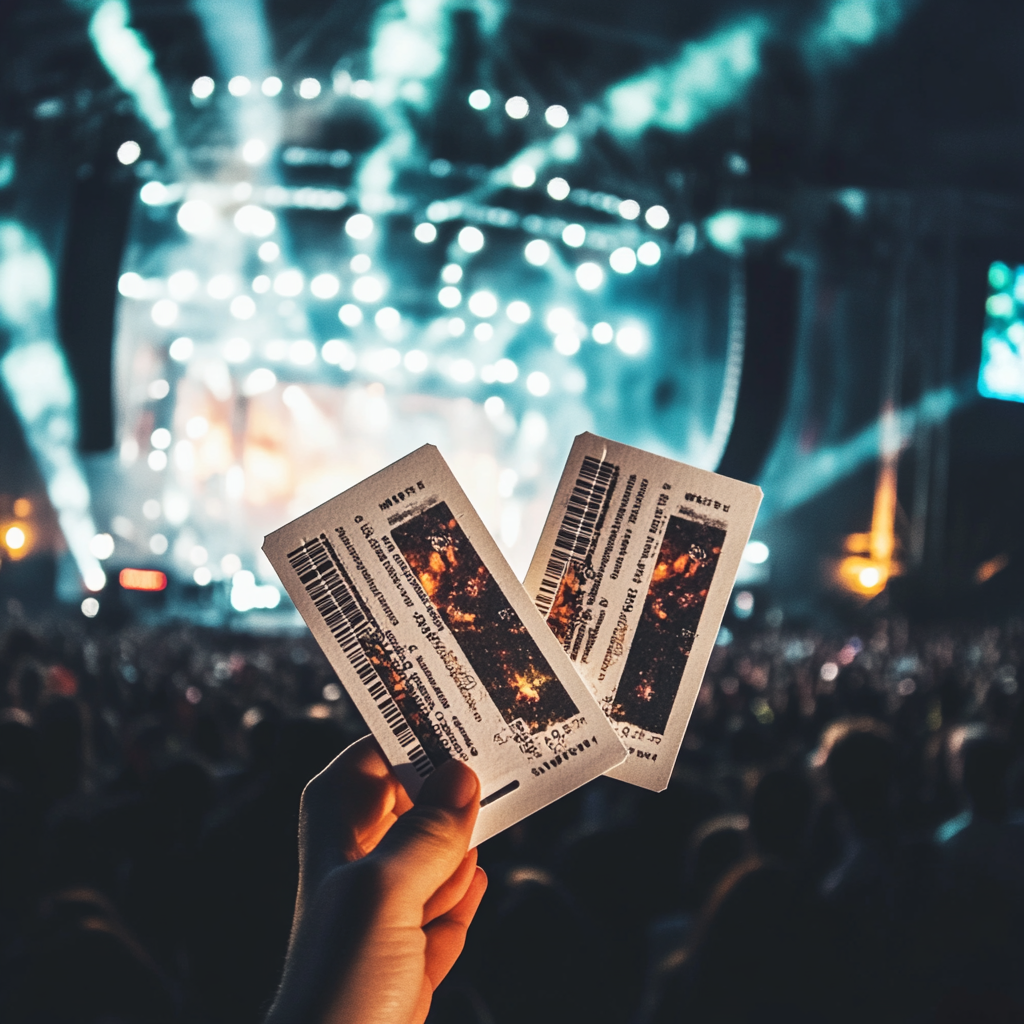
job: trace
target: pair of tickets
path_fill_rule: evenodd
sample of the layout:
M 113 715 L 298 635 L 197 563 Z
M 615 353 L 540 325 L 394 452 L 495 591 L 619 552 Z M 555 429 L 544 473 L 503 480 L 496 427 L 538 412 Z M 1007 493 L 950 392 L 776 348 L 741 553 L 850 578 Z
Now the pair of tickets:
M 263 550 L 412 798 L 433 769 L 451 757 L 468 763 L 481 779 L 482 795 L 475 845 L 603 773 L 658 792 L 667 786 L 760 502 L 760 488 L 585 433 L 576 438 L 525 582 L 520 584 L 437 449 L 428 444 L 266 537 Z

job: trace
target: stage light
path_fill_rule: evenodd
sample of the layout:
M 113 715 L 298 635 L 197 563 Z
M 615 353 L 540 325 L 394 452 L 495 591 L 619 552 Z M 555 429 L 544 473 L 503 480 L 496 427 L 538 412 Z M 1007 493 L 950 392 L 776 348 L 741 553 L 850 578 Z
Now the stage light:
M 483 319 L 489 318 L 496 313 L 498 306 L 497 298 L 490 291 L 482 290 L 471 295 L 468 301 L 468 305 L 471 312 L 476 316 Z
M 427 222 L 423 222 L 416 225 L 414 232 L 414 236 L 420 243 L 428 244 L 434 241 L 437 236 L 437 232 L 436 227 L 431 223 Z
M 465 321 L 460 317 L 454 317 L 448 320 L 448 332 L 451 337 L 460 337 L 465 333 L 466 327 Z
M 313 296 L 319 299 L 326 300 L 333 298 L 338 292 L 340 288 L 340 283 L 338 279 L 335 275 L 328 273 L 322 273 L 313 278 L 310 284 L 310 291 Z
M 1008 318 L 1012 316 L 1014 312 L 1014 300 L 1011 295 L 1004 293 L 998 293 L 989 297 L 986 303 L 986 311 L 992 316 L 998 318 Z
M 145 291 L 145 281 L 140 275 L 134 272 L 127 272 L 119 276 L 118 283 L 118 290 L 121 295 L 128 298 L 143 298 Z
M 155 499 L 147 499 L 142 506 L 143 516 L 150 521 L 154 521 L 160 517 L 161 513 L 161 506 L 159 501 Z
M 257 294 L 265 294 L 271 290 L 272 284 L 270 276 L 262 274 L 256 276 L 252 282 L 251 289 Z
M 820 679 L 826 682 L 834 682 L 838 676 L 839 672 L 839 667 L 837 663 L 832 661 L 826 661 L 821 666 L 819 672 Z
M 172 299 L 161 299 L 154 304 L 151 310 L 151 318 L 156 325 L 163 327 L 168 327 L 174 324 L 178 317 L 179 307 Z
M 207 586 L 212 580 L 212 574 L 209 568 L 205 566 L 200 566 L 195 569 L 193 575 L 193 579 L 196 584 L 203 587 Z M 186 698 L 193 704 L 197 703 L 201 697 L 201 693 L 196 687 L 189 687 L 186 693 Z
M 299 84 L 298 89 L 298 93 L 301 98 L 307 100 L 311 100 L 317 98 L 321 92 L 321 83 L 315 78 L 303 78 Z
M 550 179 L 547 185 L 547 191 L 550 197 L 558 201 L 564 200 L 570 193 L 570 187 L 567 181 L 561 177 L 555 177 Z
M 363 314 L 361 309 L 357 306 L 351 303 L 346 303 L 340 307 L 338 315 L 339 320 L 346 326 L 353 328 L 359 325 L 363 319 Z
M 115 544 L 113 537 L 108 533 L 97 533 L 90 541 L 89 548 L 94 557 L 101 561 L 108 559 L 114 554 Z
M 252 348 L 250 343 L 247 339 L 240 337 L 234 337 L 227 340 L 224 344 L 224 357 L 227 362 L 234 364 L 239 364 L 249 359 L 252 354 Z
M 527 244 L 524 250 L 524 254 L 527 262 L 534 266 L 540 267 L 545 265 L 550 257 L 551 250 L 549 243 L 541 239 L 534 239 Z
M 151 433 L 150 443 L 154 448 L 162 450 L 166 449 L 170 446 L 172 438 L 169 430 L 165 428 L 158 428 Z
M 342 370 L 349 371 L 355 367 L 356 363 L 355 353 L 349 344 L 339 339 L 331 339 L 324 343 L 321 349 L 321 357 L 329 364 L 339 366 Z
M 450 366 L 449 370 L 449 374 L 456 382 L 465 384 L 471 382 L 476 375 L 476 370 L 472 362 L 466 358 L 461 358 L 453 361 Z
M 208 76 L 201 76 L 194 81 L 192 85 L 192 93 L 198 99 L 204 100 L 208 98 L 213 94 L 215 87 L 214 80 Z
M 494 334 L 494 326 L 487 322 L 481 322 L 474 327 L 473 335 L 478 341 L 485 342 L 490 341 Z
M 878 585 L 880 578 L 880 571 L 875 567 L 869 566 L 860 570 L 858 577 L 860 584 L 867 589 L 871 589 Z
M 428 356 L 422 350 L 414 349 L 406 353 L 404 360 L 404 364 L 407 370 L 413 373 L 420 373 L 424 372 L 429 364 Z
M 123 568 L 119 575 L 119 582 L 122 588 L 128 590 L 151 592 L 163 591 L 167 585 L 167 576 L 162 571 L 131 568 Z
M 657 243 L 652 241 L 641 244 L 637 251 L 637 258 L 639 262 L 647 266 L 654 266 L 660 261 L 661 255 L 661 250 Z
M 349 266 L 352 272 L 358 274 L 364 274 L 369 271 L 372 265 L 372 261 L 369 255 L 364 253 L 354 255 L 350 261 Z
M 184 269 L 171 274 L 167 282 L 168 292 L 173 299 L 180 302 L 187 301 L 196 293 L 199 283 L 198 277 L 192 270 Z
M 169 381 L 159 378 L 151 382 L 147 389 L 147 395 L 150 399 L 160 401 L 168 396 L 170 389 Z
M 267 144 L 261 139 L 257 138 L 253 138 L 248 140 L 243 144 L 241 152 L 242 158 L 245 163 L 251 166 L 257 166 L 262 164 L 268 159 L 269 151 Z
M 231 302 L 229 309 L 232 316 L 237 319 L 244 320 L 249 319 L 256 313 L 256 305 L 253 299 L 247 295 L 241 295 L 235 297 Z
M 467 253 L 475 253 L 481 250 L 486 242 L 483 234 L 479 229 L 472 225 L 468 225 L 459 231 L 457 238 L 459 246 Z
M 568 123 L 569 117 L 568 112 L 564 106 L 555 104 L 548 107 L 545 112 L 545 119 L 548 125 L 554 128 L 559 129 L 563 128 Z
M 345 230 L 348 235 L 354 239 L 359 240 L 363 240 L 369 237 L 372 233 L 374 229 L 374 223 L 371 217 L 364 213 L 357 213 L 349 217 L 345 224 Z
M 177 362 L 187 362 L 191 357 L 194 351 L 194 344 L 191 338 L 185 337 L 179 337 L 173 341 L 169 347 L 168 352 L 170 358 Z
M 529 113 L 529 103 L 523 96 L 513 96 L 506 101 L 505 108 L 506 113 L 509 117 L 517 120 L 525 118 Z
M 262 262 L 272 262 L 278 259 L 280 255 L 280 248 L 278 244 L 272 241 L 267 241 L 260 245 L 257 253 Z
M 136 162 L 141 155 L 141 148 L 137 142 L 130 140 L 121 144 L 118 149 L 116 155 L 120 163 L 124 165 L 130 165 Z
M 166 469 L 168 461 L 166 453 L 160 450 L 152 450 L 147 457 L 147 463 L 150 469 L 156 472 L 161 472 Z
M 562 239 L 565 244 L 574 248 L 579 248 L 585 243 L 586 237 L 586 231 L 584 227 L 577 223 L 573 223 L 566 226 L 562 233 Z
M 468 101 L 469 105 L 474 109 L 481 111 L 489 108 L 491 102 L 491 98 L 488 92 L 482 89 L 476 89 L 469 94 Z
M 755 602 L 753 594 L 749 591 L 744 590 L 736 593 L 733 599 L 733 610 L 736 617 L 740 619 L 748 619 L 753 613 Z
M 591 262 L 586 262 L 579 265 L 576 269 L 575 274 L 577 282 L 582 289 L 586 291 L 593 291 L 599 288 L 604 280 L 604 272 L 598 264 Z
M 514 186 L 520 188 L 529 188 L 536 182 L 536 173 L 532 167 L 526 164 L 518 164 L 512 170 L 511 179 Z
M 6 546 L 10 552 L 19 552 L 26 547 L 27 539 L 27 535 L 25 530 L 19 526 L 9 526 L 4 535 L 4 541 Z
M 234 215 L 234 223 L 237 229 L 243 233 L 255 237 L 264 238 L 273 233 L 276 227 L 276 217 L 272 212 L 256 205 L 244 205 Z
M 593 339 L 597 344 L 606 345 L 613 341 L 614 337 L 614 330 L 610 324 L 606 322 L 597 322 L 592 329 L 591 334 Z
M 743 556 L 744 560 L 755 565 L 760 565 L 766 562 L 769 557 L 769 549 L 766 544 L 760 541 L 751 541 L 746 545 Z
M 282 87 L 282 82 L 280 78 L 276 76 L 269 76 L 263 80 L 261 87 L 262 94 L 268 97 L 275 97 L 280 94 Z
M 190 550 L 189 557 L 191 563 L 195 566 L 205 565 L 208 560 L 208 552 L 206 548 L 201 545 L 196 545 Z
M 443 267 L 441 273 L 441 277 L 444 282 L 448 284 L 457 284 L 463 278 L 463 269 L 459 264 L 451 263 Z
M 580 348 L 580 339 L 574 334 L 567 334 L 556 334 L 553 345 L 556 351 L 565 356 L 571 356 L 577 353 Z
M 548 394 L 550 390 L 550 379 L 543 371 L 534 371 L 528 375 L 526 383 L 527 389 L 531 395 L 538 397 L 542 397 Z
M 508 358 L 501 358 L 494 364 L 495 378 L 498 382 L 507 384 L 512 383 L 518 378 L 519 371 L 518 367 L 514 361 Z
M 205 436 L 209 430 L 209 423 L 205 416 L 192 416 L 186 423 L 186 436 L 192 440 L 198 440 Z
M 216 274 L 208 281 L 206 291 L 211 298 L 222 301 L 228 299 L 238 290 L 239 280 L 235 275 L 228 273 Z
M 382 281 L 375 277 L 367 276 L 361 276 L 352 283 L 352 294 L 357 301 L 369 304 L 378 302 L 383 296 L 385 289 Z
M 636 219 L 640 213 L 640 205 L 634 200 L 628 199 L 622 201 L 618 207 L 618 214 L 624 219 L 632 221 Z
M 277 607 L 280 602 L 280 592 L 272 585 L 256 585 L 254 574 L 247 570 L 240 570 L 232 576 L 232 587 L 230 597 L 231 606 L 237 611 L 244 612 L 256 609 L 272 609 Z
M 143 185 L 140 190 L 140 198 L 144 204 L 154 206 L 165 205 L 168 201 L 168 190 L 162 182 L 152 181 Z
M 358 99 L 365 100 L 369 100 L 373 97 L 374 87 L 371 81 L 364 79 L 359 79 L 352 82 L 350 90 L 352 96 Z
M 98 600 L 94 597 L 86 597 L 81 603 L 80 608 L 83 615 L 88 618 L 93 618 L 98 615 L 100 608 Z
M 288 269 L 276 275 L 273 286 L 276 293 L 281 296 L 290 298 L 300 295 L 304 287 L 304 277 L 298 269 Z
M 398 310 L 392 307 L 383 307 L 375 313 L 374 322 L 379 329 L 385 332 L 393 332 L 401 325 L 401 316 Z
M 626 355 L 635 356 L 641 353 L 646 346 L 646 340 L 644 334 L 637 326 L 625 326 L 618 331 L 615 339 L 617 347 Z
M 13 504 L 13 511 L 15 515 L 20 518 L 26 518 L 32 513 L 32 505 L 28 498 L 21 497 L 15 500 Z
M 187 498 L 181 492 L 173 491 L 165 494 L 163 505 L 164 517 L 173 525 L 182 525 L 190 514 L 190 506 Z
M 548 330 L 555 334 L 564 333 L 574 333 L 576 328 L 576 315 L 570 310 L 563 307 L 555 307 L 549 311 L 545 319 L 545 324 Z
M 462 295 L 459 289 L 453 286 L 448 286 L 441 288 L 438 294 L 438 301 L 443 307 L 451 309 L 456 307 L 462 302 Z
M 242 393 L 247 397 L 254 397 L 272 390 L 277 382 L 277 376 L 268 368 L 262 367 L 254 370 L 247 376 L 243 384 Z
M 528 304 L 521 300 L 515 300 L 509 304 L 506 310 L 507 317 L 514 323 L 521 325 L 529 321 L 531 314 L 531 310 Z
M 228 83 L 228 90 L 231 95 L 237 97 L 241 97 L 246 95 L 250 92 L 252 85 L 250 79 L 242 75 L 238 75 L 231 78 Z
M 315 345 L 309 339 L 301 339 L 292 342 L 289 347 L 289 359 L 293 364 L 303 366 L 309 365 L 315 361 L 317 353 Z
M 220 562 L 220 566 L 222 571 L 226 576 L 231 577 L 241 569 L 241 560 L 235 553 L 228 553 L 223 556 Z
M 217 216 L 213 208 L 206 202 L 202 200 L 187 200 L 181 204 L 177 213 L 177 222 L 185 233 L 202 236 L 210 234 L 213 230 L 217 221 Z
M 624 246 L 613 250 L 609 257 L 609 264 L 612 270 L 620 274 L 627 274 L 632 272 L 636 268 L 637 262 L 636 255 L 632 248 Z
M 363 354 L 363 364 L 366 371 L 373 375 L 384 374 L 398 367 L 401 362 L 401 354 L 397 349 L 390 347 L 379 349 L 370 349 Z
M 660 230 L 667 226 L 670 218 L 667 210 L 662 205 L 656 205 L 651 207 L 646 211 L 645 220 L 650 227 L 656 230 Z
M 169 543 L 168 539 L 163 533 L 156 533 L 150 538 L 149 545 L 150 551 L 154 554 L 159 556 L 164 554 L 168 551 Z
M 995 262 L 990 266 L 988 276 L 990 286 L 996 291 L 1002 291 L 1010 287 L 1013 280 L 1013 275 L 1011 269 L 1007 264 L 1000 262 Z
M 499 396 L 491 396 L 484 401 L 484 408 L 485 412 L 490 419 L 495 420 L 501 416 L 505 410 L 505 401 Z

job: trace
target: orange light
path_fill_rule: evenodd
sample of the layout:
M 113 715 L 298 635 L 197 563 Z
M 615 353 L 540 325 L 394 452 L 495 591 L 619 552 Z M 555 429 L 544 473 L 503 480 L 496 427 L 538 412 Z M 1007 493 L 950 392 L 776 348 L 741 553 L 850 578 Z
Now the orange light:
M 32 505 L 29 499 L 23 497 L 15 500 L 13 507 L 14 515 L 20 518 L 26 518 L 32 513 Z
M 33 540 L 32 531 L 27 521 L 11 524 L 0 529 L 3 545 L 12 559 L 16 560 L 26 557 L 31 551 Z
M 120 585 L 127 590 L 150 591 L 163 591 L 167 585 L 167 577 L 163 572 L 156 570 L 149 570 L 126 568 L 121 570 L 119 577 Z
M 1009 563 L 1009 556 L 1005 553 L 997 556 L 981 564 L 977 569 L 974 576 L 975 583 L 980 584 L 986 582 L 1004 569 Z

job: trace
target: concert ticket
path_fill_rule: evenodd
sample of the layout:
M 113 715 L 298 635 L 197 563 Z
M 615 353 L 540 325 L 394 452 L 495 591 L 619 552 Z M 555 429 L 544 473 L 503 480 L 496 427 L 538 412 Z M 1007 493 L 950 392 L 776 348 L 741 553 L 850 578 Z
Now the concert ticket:
M 266 537 L 263 549 L 411 797 L 434 768 L 453 756 L 470 765 L 481 779 L 483 800 L 472 843 L 477 844 L 623 761 L 626 750 L 495 544 L 435 446 L 427 445 Z
M 760 488 L 586 433 L 576 438 L 525 582 L 526 589 L 629 750 L 627 758 L 607 774 L 658 792 L 666 787 L 722 621 L 762 496 Z

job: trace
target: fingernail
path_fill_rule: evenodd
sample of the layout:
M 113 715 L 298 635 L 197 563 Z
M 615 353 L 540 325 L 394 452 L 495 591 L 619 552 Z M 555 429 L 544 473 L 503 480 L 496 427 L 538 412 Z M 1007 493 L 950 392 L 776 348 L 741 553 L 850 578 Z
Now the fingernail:
M 476 774 L 459 760 L 449 760 L 436 769 L 425 782 L 416 802 L 456 810 L 466 808 L 477 795 L 479 786 Z

